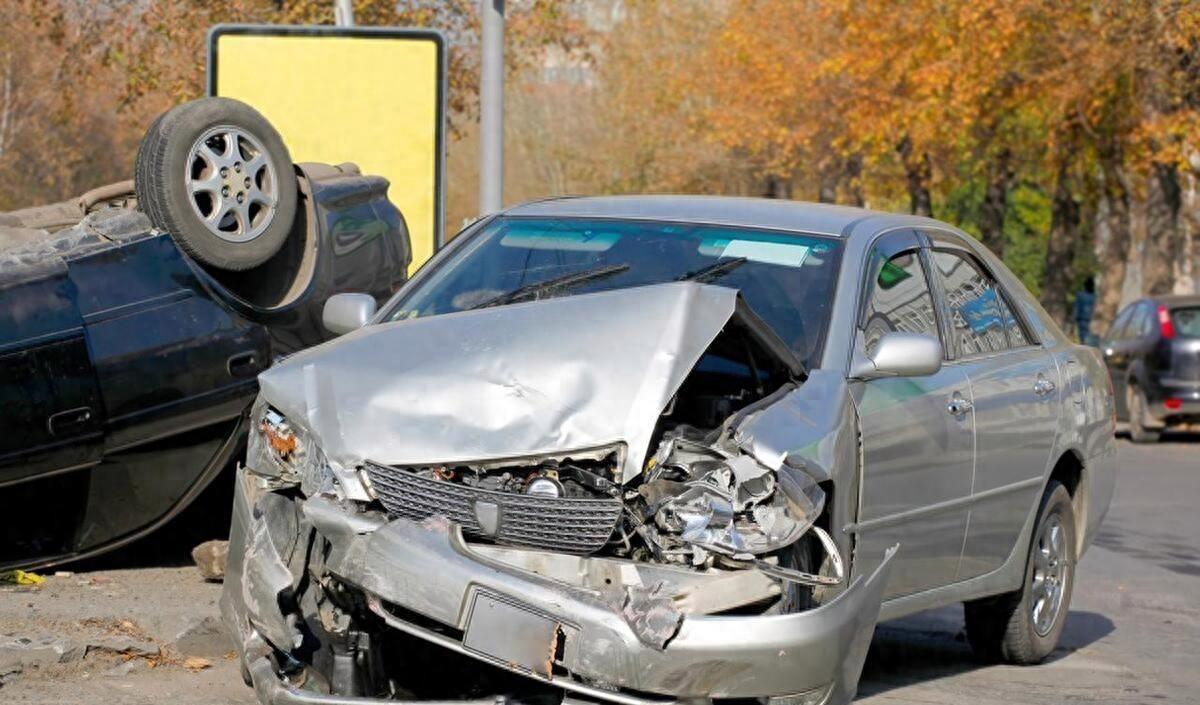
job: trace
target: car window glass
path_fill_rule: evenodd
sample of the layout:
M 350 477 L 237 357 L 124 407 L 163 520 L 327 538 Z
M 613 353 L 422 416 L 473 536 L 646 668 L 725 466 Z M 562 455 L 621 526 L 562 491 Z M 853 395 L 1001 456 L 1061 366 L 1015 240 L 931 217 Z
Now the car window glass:
M 1122 337 L 1123 340 L 1133 340 L 1141 337 L 1150 332 L 1149 327 L 1150 322 L 1149 317 L 1149 308 L 1143 304 L 1137 304 L 1134 309 L 1131 320 L 1123 332 Z
M 1171 313 L 1171 318 L 1176 334 L 1181 337 L 1190 338 L 1200 338 L 1200 307 L 1189 307 L 1187 308 L 1176 308 Z
M 886 333 L 894 331 L 921 333 L 938 338 L 937 321 L 933 301 L 918 253 L 914 250 L 897 255 L 881 262 L 882 257 L 873 258 L 874 277 L 860 326 L 864 334 L 864 350 L 869 355 L 873 354 L 880 338 Z
M 809 366 L 816 367 L 827 331 L 842 248 L 840 239 L 802 233 L 662 221 L 561 217 L 500 217 L 490 220 L 426 276 L 414 280 L 380 315 L 382 322 L 452 313 L 479 307 L 504 296 L 526 292 L 516 302 L 667 283 L 700 275 L 704 283 L 738 290 L 749 307 Z M 596 273 L 570 285 L 538 287 L 559 278 Z
M 1015 325 L 1015 318 L 1000 294 L 995 282 L 968 258 L 956 252 L 938 250 L 932 252 L 932 258 L 947 304 L 952 329 L 956 338 L 957 349 L 962 356 L 1003 351 L 1011 347 L 1008 328 Z
M 1124 333 L 1133 311 L 1133 307 L 1127 307 L 1118 314 L 1111 327 L 1107 336 L 1107 340 L 1111 341 L 1115 341 L 1123 339 Z
M 1152 335 L 1156 332 L 1158 323 L 1156 306 L 1147 303 L 1143 305 L 1144 313 L 1141 322 L 1141 327 L 1138 333 L 1139 337 L 1146 337 Z

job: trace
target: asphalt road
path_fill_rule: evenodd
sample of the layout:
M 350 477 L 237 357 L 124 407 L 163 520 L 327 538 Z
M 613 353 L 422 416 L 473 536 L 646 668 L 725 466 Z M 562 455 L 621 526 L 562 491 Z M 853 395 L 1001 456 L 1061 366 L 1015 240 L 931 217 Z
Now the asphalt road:
M 880 705 L 948 703 L 1024 704 L 1200 702 L 1200 436 L 1171 438 L 1152 448 L 1120 442 L 1121 468 L 1115 500 L 1098 540 L 1080 564 L 1069 618 L 1059 650 L 1044 664 L 1032 667 L 982 666 L 972 659 L 962 634 L 961 607 L 949 608 L 878 626 L 861 685 L 859 702 Z M 0 588 L 0 703 L 245 704 L 256 702 L 243 684 L 214 618 L 220 586 L 202 582 L 183 556 L 155 557 L 151 566 L 115 569 L 101 561 L 69 576 L 50 577 L 40 588 Z

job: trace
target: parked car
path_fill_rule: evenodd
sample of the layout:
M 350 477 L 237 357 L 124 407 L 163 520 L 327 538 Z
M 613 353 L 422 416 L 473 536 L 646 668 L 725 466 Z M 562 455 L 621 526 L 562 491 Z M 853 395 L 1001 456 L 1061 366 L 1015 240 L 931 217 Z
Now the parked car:
M 1164 430 L 1200 424 L 1200 296 L 1161 296 L 1139 300 L 1121 310 L 1101 344 L 1117 402 L 1117 418 L 1128 423 L 1130 438 L 1137 443 L 1156 443 Z
M 403 218 L 387 200 L 385 179 L 360 174 L 354 165 L 294 164 L 272 127 L 247 105 L 222 99 L 204 99 L 171 109 L 150 128 L 139 152 L 135 180 L 92 191 L 77 201 L 0 214 L 0 502 L 6 512 L 0 532 L 0 568 L 46 566 L 107 551 L 148 533 L 181 511 L 244 450 L 247 412 L 257 392 L 256 375 L 278 358 L 331 337 L 319 321 L 328 296 L 350 288 L 384 300 L 404 281 L 411 253 Z
M 759 698 L 778 703 L 845 703 L 853 697 L 875 621 L 964 600 L 970 643 L 983 656 L 1030 664 L 1051 653 L 1066 621 L 1078 558 L 1090 543 L 1109 505 L 1114 483 L 1113 401 L 1098 351 L 1071 343 L 1008 270 L 974 240 L 936 220 L 782 201 L 667 196 L 556 199 L 518 206 L 469 226 L 376 313 L 372 298 L 340 293 L 326 304 L 325 324 L 345 337 L 302 352 L 261 375 L 246 466 L 238 472 L 228 568 L 221 606 L 249 680 L 262 702 L 342 703 L 346 696 L 457 698 L 554 692 L 628 705 L 698 698 Z

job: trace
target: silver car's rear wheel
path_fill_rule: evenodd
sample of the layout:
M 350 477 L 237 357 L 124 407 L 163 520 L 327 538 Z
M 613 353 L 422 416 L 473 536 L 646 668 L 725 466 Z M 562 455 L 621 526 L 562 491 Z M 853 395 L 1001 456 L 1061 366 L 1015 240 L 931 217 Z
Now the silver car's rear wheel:
M 1065 585 L 1068 581 L 1071 565 L 1067 558 L 1065 542 L 1065 532 L 1060 514 L 1050 515 L 1041 526 L 1032 556 L 1033 570 L 1031 586 L 1031 618 L 1036 632 L 1040 637 L 1048 635 L 1056 622 L 1062 606 Z
M 1071 496 L 1061 483 L 1051 480 L 1044 493 L 1026 558 L 1025 578 L 1021 590 L 966 603 L 964 611 L 968 640 L 977 655 L 987 661 L 1000 660 L 1018 664 L 1038 663 L 1055 649 L 1065 624 L 1073 585 L 1076 544 L 1074 511 Z

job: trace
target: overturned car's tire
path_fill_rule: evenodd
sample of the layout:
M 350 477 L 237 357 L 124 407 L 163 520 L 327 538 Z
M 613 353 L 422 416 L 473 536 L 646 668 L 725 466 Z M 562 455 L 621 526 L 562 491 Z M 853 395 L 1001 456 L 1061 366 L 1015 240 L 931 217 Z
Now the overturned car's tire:
M 262 115 L 245 103 L 225 98 L 203 98 L 175 107 L 160 116 L 147 131 L 137 153 L 134 178 L 138 204 L 155 226 L 169 233 L 181 249 L 203 264 L 227 270 L 242 271 L 263 263 L 281 249 L 291 230 L 298 202 L 296 179 L 289 152 L 278 133 Z

